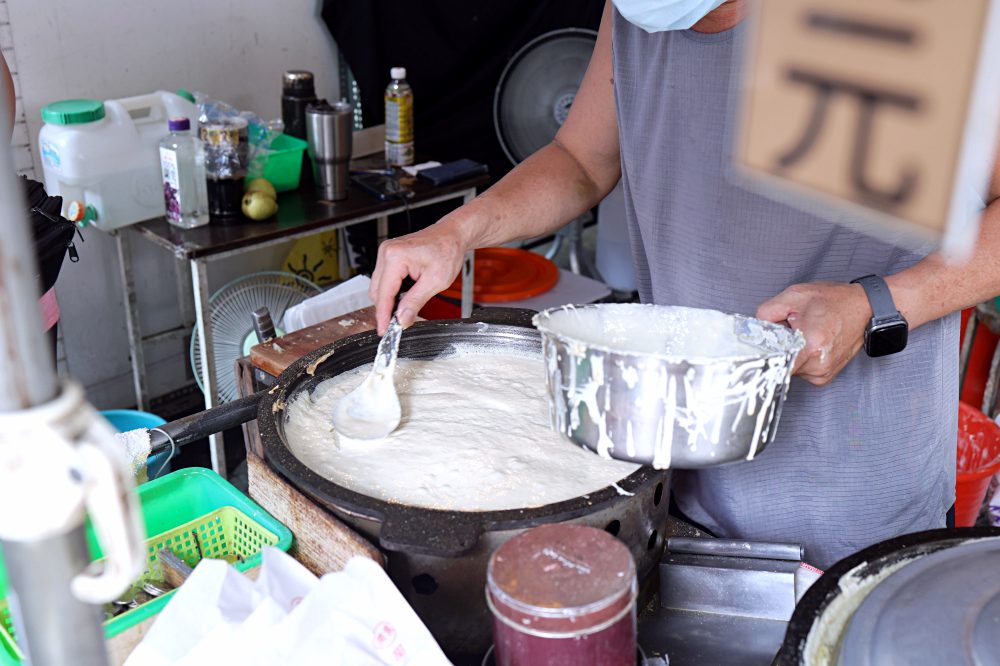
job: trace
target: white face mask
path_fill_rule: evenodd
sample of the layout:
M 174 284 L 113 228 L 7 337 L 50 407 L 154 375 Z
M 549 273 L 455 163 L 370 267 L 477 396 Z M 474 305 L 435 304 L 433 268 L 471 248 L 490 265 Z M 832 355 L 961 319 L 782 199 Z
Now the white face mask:
M 614 5 L 626 20 L 649 33 L 688 29 L 726 0 L 613 0 Z

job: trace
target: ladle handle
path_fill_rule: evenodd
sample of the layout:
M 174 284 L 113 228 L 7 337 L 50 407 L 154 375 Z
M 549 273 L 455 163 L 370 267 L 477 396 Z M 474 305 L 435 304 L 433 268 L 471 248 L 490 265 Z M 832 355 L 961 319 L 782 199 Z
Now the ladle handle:
M 246 397 L 170 422 L 150 432 L 151 454 L 169 450 L 171 446 L 170 438 L 173 437 L 174 445 L 179 447 L 248 422 L 256 418 L 258 406 L 264 394 L 264 390 Z
M 376 369 L 386 369 L 390 370 L 394 367 L 403 328 L 400 324 L 396 315 L 392 316 L 385 333 L 379 343 L 375 360 Z

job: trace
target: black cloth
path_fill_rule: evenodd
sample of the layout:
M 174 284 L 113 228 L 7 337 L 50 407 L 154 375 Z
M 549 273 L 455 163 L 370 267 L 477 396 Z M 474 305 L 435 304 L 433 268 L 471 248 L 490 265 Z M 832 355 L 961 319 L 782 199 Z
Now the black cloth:
M 502 72 L 509 59 L 530 40 L 549 31 L 570 27 L 598 29 L 604 0 L 506 0 L 502 2 L 447 0 L 325 0 L 321 16 L 359 85 L 364 125 L 378 125 L 384 121 L 384 90 L 389 81 L 390 67 L 399 66 L 407 68 L 407 79 L 414 91 L 415 146 L 419 156 L 444 162 L 465 158 L 486 164 L 495 180 L 512 168 L 500 146 L 493 124 L 492 108 L 494 92 Z
M 509 59 L 530 40 L 552 30 L 571 27 L 598 29 L 604 0 L 506 0 L 502 2 L 447 0 L 324 0 L 322 18 L 357 81 L 365 127 L 384 122 L 384 91 L 389 81 L 391 67 L 400 66 L 407 68 L 407 79 L 413 89 L 415 147 L 418 161 L 433 159 L 444 163 L 465 157 L 487 165 L 494 182 L 513 168 L 499 144 L 493 122 L 493 95 L 502 72 Z M 390 219 L 390 235 L 398 235 L 426 227 L 454 208 L 455 204 L 447 203 L 412 211 L 411 217 Z M 375 233 L 364 224 L 347 229 L 362 272 L 371 273 L 375 263 Z

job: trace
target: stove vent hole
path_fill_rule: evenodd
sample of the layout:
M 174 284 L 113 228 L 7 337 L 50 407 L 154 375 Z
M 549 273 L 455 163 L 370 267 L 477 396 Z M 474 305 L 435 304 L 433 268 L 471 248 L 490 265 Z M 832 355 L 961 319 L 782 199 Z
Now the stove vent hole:
M 654 549 L 657 543 L 658 534 L 657 530 L 653 530 L 650 535 L 649 539 L 647 543 L 647 549 L 651 550 Z
M 620 529 L 621 525 L 619 520 L 616 519 L 609 522 L 604 529 L 607 532 L 613 536 L 618 536 Z
M 658 506 L 662 500 L 663 492 L 663 483 L 661 482 L 656 485 L 655 489 L 653 501 L 654 501 L 654 506 Z
M 426 595 L 431 595 L 438 589 L 438 585 L 434 577 L 429 574 L 424 573 L 413 577 L 411 582 L 414 589 L 417 594 Z

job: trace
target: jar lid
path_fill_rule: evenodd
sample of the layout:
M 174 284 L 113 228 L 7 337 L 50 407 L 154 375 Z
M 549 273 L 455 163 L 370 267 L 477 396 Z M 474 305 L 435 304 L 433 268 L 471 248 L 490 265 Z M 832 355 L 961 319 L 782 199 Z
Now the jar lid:
M 405 67 L 392 67 L 390 70 L 390 75 L 393 80 L 398 80 L 405 79 L 407 73 Z
M 583 631 L 616 616 L 634 603 L 636 587 L 636 572 L 634 560 L 628 548 L 620 541 L 603 530 L 575 524 L 552 524 L 533 528 L 506 542 L 494 552 L 488 564 L 487 584 L 495 612 L 520 624 L 550 631 Z
M 304 70 L 288 70 L 283 73 L 282 82 L 284 91 L 294 91 L 312 93 L 314 89 L 314 77 L 312 72 Z
M 105 107 L 102 101 L 90 99 L 76 99 L 55 102 L 42 108 L 41 115 L 44 122 L 53 124 L 64 125 L 82 124 L 96 121 L 105 118 Z

